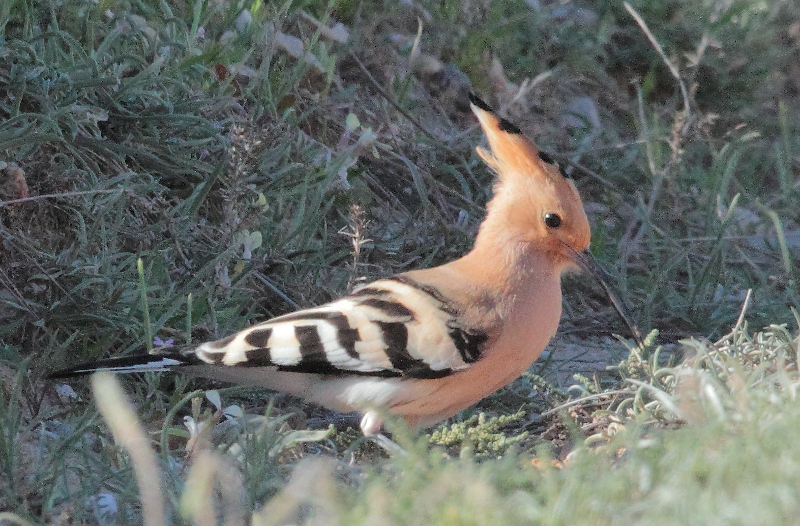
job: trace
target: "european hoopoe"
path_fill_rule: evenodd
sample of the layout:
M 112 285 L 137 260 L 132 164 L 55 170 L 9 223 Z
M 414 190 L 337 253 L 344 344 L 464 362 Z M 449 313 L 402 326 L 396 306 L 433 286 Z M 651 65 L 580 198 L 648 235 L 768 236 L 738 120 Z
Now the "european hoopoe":
M 512 123 L 497 117 L 483 101 L 471 95 L 471 106 L 488 140 L 491 153 L 478 146 L 478 155 L 497 173 L 498 181 L 472 250 L 461 258 L 436 268 L 411 271 L 357 287 L 350 295 L 322 306 L 302 310 L 259 323 L 223 339 L 184 349 L 161 348 L 156 354 L 117 358 L 81 365 L 55 373 L 51 377 L 65 377 L 98 371 L 137 372 L 176 369 L 187 374 L 256 385 L 294 395 L 335 410 L 362 412 L 361 429 L 367 437 L 381 431 L 381 410 L 402 417 L 411 426 L 424 429 L 461 411 L 520 376 L 535 361 L 556 332 L 561 312 L 561 275 L 577 266 L 594 274 L 636 336 L 636 329 L 626 316 L 623 303 L 611 292 L 589 252 L 590 228 L 578 191 L 553 160 L 538 150 Z

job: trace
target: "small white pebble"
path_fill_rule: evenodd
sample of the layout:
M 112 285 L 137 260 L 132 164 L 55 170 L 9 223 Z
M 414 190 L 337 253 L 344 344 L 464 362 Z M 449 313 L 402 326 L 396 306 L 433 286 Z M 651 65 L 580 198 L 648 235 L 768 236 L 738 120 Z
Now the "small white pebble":
M 79 399 L 79 396 L 70 385 L 61 383 L 63 384 L 56 384 L 55 388 L 57 393 L 61 396 L 67 398 Z

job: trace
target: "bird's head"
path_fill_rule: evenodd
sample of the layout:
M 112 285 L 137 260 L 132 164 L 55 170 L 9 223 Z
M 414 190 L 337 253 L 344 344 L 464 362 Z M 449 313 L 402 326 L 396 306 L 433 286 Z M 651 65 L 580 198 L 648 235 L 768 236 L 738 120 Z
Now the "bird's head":
M 596 279 L 637 340 L 641 342 L 639 331 L 629 314 L 629 309 L 608 283 L 607 274 L 589 252 L 591 231 L 581 198 L 574 183 L 560 169 L 556 162 L 537 148 L 515 125 L 497 116 L 485 102 L 471 94 L 470 98 L 471 106 L 487 138 L 491 151 L 478 147 L 476 152 L 498 175 L 494 198 L 487 204 L 487 216 L 479 236 L 496 237 L 529 250 L 547 255 L 557 270 L 583 269 Z
M 553 257 L 558 264 L 568 266 L 575 261 L 574 253 L 583 253 L 590 245 L 590 226 L 580 196 L 573 182 L 561 172 L 557 163 L 547 155 L 542 153 L 516 126 L 497 116 L 482 100 L 473 95 L 470 98 L 472 108 L 487 138 L 491 152 L 478 146 L 477 151 L 481 158 L 496 172 L 498 179 L 494 197 L 488 205 L 487 221 L 495 228 L 501 225 L 504 230 L 503 235 L 514 241 L 533 246 Z

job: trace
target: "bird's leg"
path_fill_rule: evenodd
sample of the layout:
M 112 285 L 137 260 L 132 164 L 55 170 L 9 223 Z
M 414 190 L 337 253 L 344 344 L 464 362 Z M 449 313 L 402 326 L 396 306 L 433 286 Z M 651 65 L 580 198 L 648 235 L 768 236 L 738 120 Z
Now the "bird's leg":
M 364 414 L 361 420 L 360 425 L 362 432 L 366 438 L 372 441 L 386 451 L 390 455 L 408 454 L 404 449 L 381 432 L 383 425 L 383 420 L 378 411 L 368 410 Z

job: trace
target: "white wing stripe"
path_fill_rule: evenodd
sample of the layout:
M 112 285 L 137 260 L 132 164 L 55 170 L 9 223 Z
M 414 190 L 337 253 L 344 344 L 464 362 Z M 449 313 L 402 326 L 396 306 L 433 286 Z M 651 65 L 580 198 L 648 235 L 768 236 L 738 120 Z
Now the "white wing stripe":
M 248 350 L 244 347 L 247 345 L 244 338 L 245 334 L 240 333 L 225 347 L 218 350 L 207 349 L 208 353 L 224 353 L 222 363 L 229 366 L 238 364 L 246 361 L 245 351 Z
M 267 344 L 269 349 L 272 362 L 276 365 L 290 366 L 299 364 L 302 360 L 302 356 L 300 350 L 300 343 L 297 338 L 295 332 L 295 323 L 291 322 L 284 322 L 272 326 L 272 332 Z
M 318 333 L 324 349 L 327 359 L 334 367 L 344 369 L 357 369 L 363 362 L 349 355 L 346 350 L 339 342 L 339 330 L 331 322 L 325 321 L 319 323 L 317 326 Z

